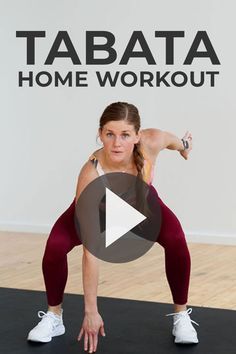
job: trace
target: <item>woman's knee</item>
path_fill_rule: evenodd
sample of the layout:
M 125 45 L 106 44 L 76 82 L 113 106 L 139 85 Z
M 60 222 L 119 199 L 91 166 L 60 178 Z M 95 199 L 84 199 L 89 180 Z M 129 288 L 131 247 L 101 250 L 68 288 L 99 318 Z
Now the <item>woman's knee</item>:
M 186 240 L 184 232 L 180 223 L 175 223 L 175 227 L 170 230 L 166 229 L 165 230 L 161 230 L 160 234 L 157 240 L 158 243 L 165 248 L 171 249 L 169 248 L 171 248 L 176 250 L 187 247 Z
M 64 224 L 64 220 L 60 217 L 56 222 L 52 228 L 47 241 L 44 254 L 44 259 L 51 261 L 60 259 L 61 258 L 65 257 L 71 247 L 71 245 L 70 236 L 67 228 Z
M 67 252 L 65 248 L 62 243 L 55 240 L 49 238 L 46 244 L 46 245 L 43 258 L 43 263 L 52 263 L 56 262 L 61 259 L 62 259 L 66 256 Z

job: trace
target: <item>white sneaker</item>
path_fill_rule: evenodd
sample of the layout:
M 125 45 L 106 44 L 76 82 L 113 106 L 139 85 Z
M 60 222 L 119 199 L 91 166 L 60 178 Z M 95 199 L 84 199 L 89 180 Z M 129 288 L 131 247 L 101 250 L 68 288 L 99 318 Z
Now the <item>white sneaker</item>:
M 165 316 L 174 316 L 173 321 L 173 328 L 172 333 L 175 337 L 175 343 L 180 343 L 187 344 L 196 343 L 200 342 L 198 340 L 197 333 L 191 322 L 199 326 L 199 324 L 192 320 L 191 319 L 189 315 L 190 314 L 192 313 L 192 308 L 189 308 L 188 310 L 175 313 L 168 314 Z
M 38 316 L 42 320 L 29 332 L 27 340 L 31 341 L 40 342 L 44 342 L 44 343 L 52 341 L 52 337 L 61 335 L 65 333 L 65 328 L 63 324 L 62 313 L 60 316 L 55 314 L 54 313 L 49 311 L 46 313 L 42 311 L 38 311 Z

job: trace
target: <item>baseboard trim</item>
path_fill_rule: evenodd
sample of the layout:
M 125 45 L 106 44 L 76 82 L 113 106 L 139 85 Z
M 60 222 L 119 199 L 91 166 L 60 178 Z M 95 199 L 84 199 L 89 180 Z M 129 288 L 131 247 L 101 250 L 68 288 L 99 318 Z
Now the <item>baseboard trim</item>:
M 225 245 L 229 245 L 236 246 L 236 235 L 224 234 L 214 234 L 198 232 L 186 232 L 186 238 L 188 242 L 195 243 L 217 244 Z
M 229 245 L 236 246 L 236 235 L 228 234 L 218 234 L 210 233 L 185 231 L 186 238 L 188 242 L 195 243 L 219 244 L 225 245 Z M 0 223 L 0 232 L 11 232 L 43 234 L 49 234 L 51 229 L 53 225 L 49 225 L 47 224 L 43 225 L 23 224 L 8 224 Z
M 53 225 L 45 225 L 25 224 L 8 224 L 0 223 L 0 231 L 3 232 L 5 231 L 6 232 L 33 233 L 38 234 L 48 234 L 50 231 Z

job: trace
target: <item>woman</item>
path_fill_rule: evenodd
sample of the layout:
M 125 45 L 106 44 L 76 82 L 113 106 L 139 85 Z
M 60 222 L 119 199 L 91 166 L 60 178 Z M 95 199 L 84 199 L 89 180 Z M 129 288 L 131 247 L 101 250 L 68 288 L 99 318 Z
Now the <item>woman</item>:
M 67 278 L 67 253 L 75 246 L 81 244 L 75 229 L 74 220 L 75 205 L 81 193 L 88 184 L 104 173 L 123 172 L 141 177 L 145 182 L 151 185 L 153 177 L 153 172 L 156 159 L 160 151 L 166 148 L 178 151 L 186 161 L 192 148 L 192 136 L 188 131 L 182 140 L 170 133 L 155 129 L 140 130 L 140 119 L 138 110 L 134 105 L 124 102 L 117 102 L 109 105 L 104 111 L 100 119 L 99 136 L 104 146 L 92 154 L 81 170 L 78 180 L 76 196 L 69 208 L 61 215 L 54 225 L 48 239 L 43 260 L 43 270 L 48 302 L 48 309 L 47 313 L 39 311 L 38 316 L 43 319 L 31 330 L 28 336 L 28 340 L 43 342 L 48 342 L 54 337 L 65 333 L 62 317 L 62 301 Z M 174 214 L 161 200 L 157 195 L 161 207 L 162 223 L 157 243 L 164 247 L 165 255 L 166 274 L 174 302 L 174 313 L 168 315 L 173 315 L 173 328 L 172 333 L 175 337 L 175 343 L 198 343 L 198 338 L 189 315 L 193 309 L 187 309 L 187 302 L 190 273 L 190 257 L 183 230 L 180 223 Z M 84 337 L 84 350 L 89 350 L 90 353 L 96 351 L 98 340 L 98 334 L 105 336 L 104 324 L 97 308 L 98 260 L 84 246 L 82 263 L 85 313 L 78 340 Z

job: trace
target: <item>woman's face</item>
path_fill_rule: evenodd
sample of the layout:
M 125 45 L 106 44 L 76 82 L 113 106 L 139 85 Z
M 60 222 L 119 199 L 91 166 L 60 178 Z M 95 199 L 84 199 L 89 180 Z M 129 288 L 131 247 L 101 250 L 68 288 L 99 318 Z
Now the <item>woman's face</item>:
M 120 121 L 110 121 L 103 126 L 102 130 L 99 130 L 99 134 L 100 138 L 103 143 L 105 152 L 109 157 L 112 161 L 116 162 L 123 161 L 127 159 L 133 154 L 134 144 L 138 143 L 140 136 L 140 131 L 137 135 L 133 125 L 129 124 L 123 120 Z

